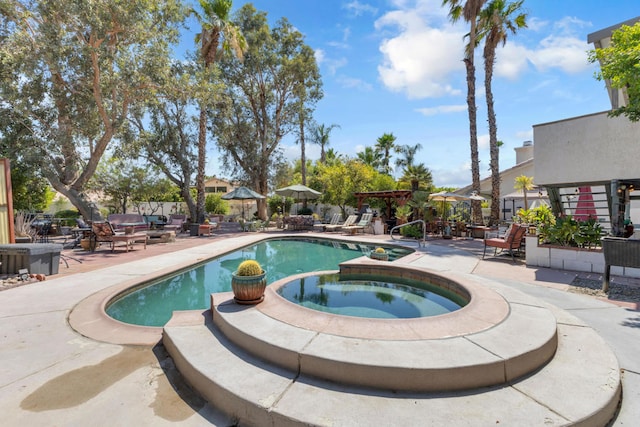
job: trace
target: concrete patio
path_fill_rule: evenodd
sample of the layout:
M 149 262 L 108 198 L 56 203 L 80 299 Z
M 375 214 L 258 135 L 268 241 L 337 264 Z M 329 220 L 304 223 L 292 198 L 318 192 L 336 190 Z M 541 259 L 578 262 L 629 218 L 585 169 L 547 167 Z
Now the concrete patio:
M 71 310 L 85 299 L 110 287 L 205 259 L 261 238 L 266 233 L 238 233 L 206 237 L 178 238 L 175 243 L 150 245 L 146 250 L 137 247 L 131 252 L 114 253 L 101 249 L 94 253 L 67 252 L 69 267 L 61 265 L 59 275 L 49 277 L 45 282 L 34 283 L 0 292 L 0 316 L 3 320 L 1 328 L 3 339 L 0 345 L 3 363 L 0 369 L 0 394 L 4 425 L 187 425 L 231 425 L 232 421 L 207 403 L 184 383 L 162 345 L 148 345 L 158 341 L 153 334 L 146 345 L 125 345 L 96 340 L 78 333 L 69 326 L 68 320 Z M 569 284 L 576 278 L 576 273 L 540 268 L 528 268 L 521 263 L 512 264 L 509 258 L 480 259 L 482 241 L 458 240 L 430 240 L 415 261 L 440 271 L 469 274 L 481 280 L 489 279 L 559 307 L 579 319 L 600 335 L 614 352 L 622 371 L 623 399 L 621 410 L 613 425 L 633 425 L 640 416 L 640 345 L 640 314 L 635 303 L 618 303 L 569 292 Z M 367 236 L 355 240 L 389 241 L 388 236 Z M 466 419 L 468 425 L 474 425 L 473 419 Z

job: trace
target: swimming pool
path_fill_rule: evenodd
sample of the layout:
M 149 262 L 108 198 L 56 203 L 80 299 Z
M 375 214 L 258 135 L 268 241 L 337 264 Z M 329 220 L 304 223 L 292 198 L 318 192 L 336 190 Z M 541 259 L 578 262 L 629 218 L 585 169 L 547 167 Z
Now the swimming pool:
M 295 274 L 317 271 L 336 270 L 341 263 L 367 254 L 379 245 L 360 243 L 342 242 L 326 239 L 294 238 L 279 238 L 266 240 L 213 259 L 186 271 L 175 274 L 118 297 L 109 303 L 106 310 L 107 314 L 117 320 L 127 323 L 145 326 L 163 326 L 171 317 L 174 310 L 197 310 L 210 308 L 210 293 L 231 291 L 231 274 L 244 259 L 256 259 L 267 273 L 267 284 Z M 413 249 L 383 245 L 393 259 L 412 253 Z
M 290 302 L 315 310 L 339 315 L 380 319 L 403 319 L 427 317 L 450 313 L 459 309 L 469 302 L 459 295 L 423 281 L 409 280 L 401 277 L 387 278 L 377 275 L 364 275 L 346 279 L 337 274 L 308 275 L 294 279 L 277 288 L 276 292 Z

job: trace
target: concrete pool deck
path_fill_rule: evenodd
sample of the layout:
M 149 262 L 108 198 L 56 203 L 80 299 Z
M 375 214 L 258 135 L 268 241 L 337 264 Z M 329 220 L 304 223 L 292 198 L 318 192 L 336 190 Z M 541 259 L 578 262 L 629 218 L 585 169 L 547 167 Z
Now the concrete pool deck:
M 187 425 L 231 425 L 230 421 L 182 383 L 162 346 L 130 346 L 97 341 L 77 333 L 68 324 L 69 313 L 82 300 L 112 286 L 212 256 L 262 237 L 264 233 L 244 233 L 206 238 L 179 239 L 176 243 L 155 245 L 125 253 L 112 254 L 104 249 L 93 254 L 73 253 L 83 264 L 68 258 L 69 269 L 61 264 L 59 276 L 50 276 L 48 280 L 0 292 L 1 341 L 0 394 L 4 425 Z M 481 261 L 482 241 L 451 241 L 433 240 L 412 257 L 412 263 L 428 265 L 438 270 L 470 274 L 500 282 L 566 310 L 593 328 L 613 350 L 623 371 L 623 405 L 614 425 L 634 425 L 640 414 L 640 313 L 636 310 L 587 296 L 567 292 L 568 285 L 575 278 L 576 273 L 545 269 L 530 269 L 520 263 L 513 265 L 509 259 L 491 258 Z M 387 236 L 366 236 L 354 239 L 391 243 Z M 347 236 L 336 236 L 347 241 Z

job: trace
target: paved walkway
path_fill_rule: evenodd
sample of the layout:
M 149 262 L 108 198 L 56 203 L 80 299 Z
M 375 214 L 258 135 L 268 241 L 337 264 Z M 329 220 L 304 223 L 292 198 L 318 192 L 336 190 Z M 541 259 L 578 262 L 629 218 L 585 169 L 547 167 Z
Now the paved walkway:
M 100 249 L 94 253 L 64 251 L 69 267 L 61 264 L 60 273 L 43 282 L 34 283 L 0 292 L 0 357 L 0 410 L 3 415 L 2 426 L 43 426 L 126 425 L 149 426 L 177 425 L 194 426 L 207 425 L 226 426 L 232 423 L 183 384 L 161 345 L 153 348 L 102 343 L 80 335 L 68 326 L 67 319 L 71 309 L 83 299 L 123 279 L 141 277 L 147 269 L 162 269 L 176 260 L 205 258 L 214 248 L 232 246 L 239 241 L 249 241 L 258 234 L 252 233 L 207 237 L 179 238 L 175 243 L 150 245 L 146 251 L 138 247 L 129 253 Z M 431 240 L 414 261 L 427 264 L 437 270 L 467 272 L 501 282 L 569 311 L 597 330 L 616 353 L 623 371 L 623 405 L 614 426 L 634 426 L 640 417 L 640 313 L 634 305 L 600 300 L 594 297 L 569 292 L 569 284 L 577 277 L 575 273 L 539 268 L 528 268 L 520 261 L 514 265 L 508 257 L 480 260 L 482 242 L 463 240 Z M 388 236 L 367 236 L 369 240 L 388 241 Z

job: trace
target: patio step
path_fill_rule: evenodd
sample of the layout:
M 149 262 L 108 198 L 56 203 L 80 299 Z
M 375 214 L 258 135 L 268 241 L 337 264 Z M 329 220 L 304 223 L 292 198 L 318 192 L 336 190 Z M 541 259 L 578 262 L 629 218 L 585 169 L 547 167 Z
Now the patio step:
M 279 365 L 289 364 L 290 353 L 273 347 L 272 339 L 280 343 L 290 339 L 293 348 L 314 332 L 283 328 L 254 307 L 231 311 L 222 294 L 215 294 L 220 301 L 213 313 L 177 312 L 164 329 L 163 342 L 182 375 L 210 403 L 226 413 L 238 424 L 291 426 L 298 425 L 414 425 L 418 422 L 433 425 L 573 425 L 602 426 L 613 418 L 621 394 L 619 367 L 616 358 L 597 333 L 569 314 L 552 307 L 542 317 L 552 312 L 557 330 L 557 344 L 551 360 L 526 376 L 491 387 L 477 387 L 464 391 L 415 391 L 410 386 L 397 389 L 348 384 L 361 368 L 356 362 L 351 366 L 334 365 L 337 374 L 329 380 L 317 378 L 308 368 L 313 363 L 305 353 L 326 350 L 325 359 L 336 353 L 336 359 L 357 353 L 361 357 L 375 353 L 390 366 L 400 365 L 409 360 L 426 360 L 437 355 L 435 347 L 428 354 L 424 343 L 417 343 L 413 351 L 400 342 L 368 340 L 347 341 L 334 337 L 314 337 L 317 349 L 302 347 L 298 353 L 300 367 L 289 369 Z M 494 334 L 493 339 L 509 341 L 511 336 L 490 329 L 476 337 L 480 346 L 489 345 L 491 336 L 479 337 L 484 333 Z M 540 325 L 530 324 L 520 335 L 545 335 L 534 330 Z M 276 351 L 268 358 L 277 360 L 278 366 L 264 359 L 265 351 Z M 514 308 L 513 318 L 520 317 L 526 308 Z M 517 291 L 509 290 L 512 300 L 520 298 Z M 530 304 L 530 297 L 522 297 L 523 306 Z M 381 374 L 369 371 L 372 376 L 386 376 L 383 369 Z M 451 382 L 458 381 L 452 370 Z M 479 360 L 477 366 L 485 366 L 484 360 Z M 253 322 L 254 331 L 247 327 Z M 543 320 L 541 330 L 547 328 Z

